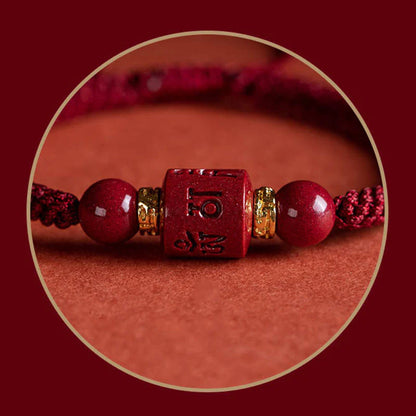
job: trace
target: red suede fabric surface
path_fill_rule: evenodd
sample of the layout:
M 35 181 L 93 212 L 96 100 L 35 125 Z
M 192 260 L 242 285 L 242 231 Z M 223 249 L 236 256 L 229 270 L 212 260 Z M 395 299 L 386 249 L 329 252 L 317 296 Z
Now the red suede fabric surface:
M 98 245 L 88 238 L 78 225 L 64 231 L 32 222 L 35 252 L 43 278 L 58 307 L 83 338 L 108 358 L 143 377 L 179 386 L 205 388 L 220 388 L 246 384 L 276 375 L 305 359 L 326 343 L 345 323 L 359 304 L 373 276 L 381 246 L 383 227 L 353 232 L 333 232 L 327 240 L 315 247 L 299 249 L 287 245 L 277 238 L 270 241 L 253 240 L 246 258 L 239 260 L 172 259 L 163 256 L 158 237 L 135 236 L 131 241 L 118 247 Z M 160 186 L 167 168 L 182 167 L 247 169 L 254 187 L 266 185 L 278 189 L 289 181 L 307 179 L 321 184 L 334 196 L 353 188 L 359 189 L 381 183 L 377 164 L 373 155 L 356 143 L 332 133 L 268 114 L 225 109 L 219 106 L 189 103 L 173 103 L 137 107 L 90 115 L 55 126 L 48 136 L 36 168 L 35 182 L 74 193 L 79 197 L 88 186 L 99 179 L 113 177 L 125 180 L 136 186 Z M 172 40 L 136 51 L 114 63 L 107 71 L 122 71 L 182 63 L 211 63 L 235 66 L 267 63 L 276 55 L 271 48 L 241 39 L 197 36 L 192 38 Z M 302 63 L 289 58 L 284 65 L 286 72 L 314 82 L 325 82 Z

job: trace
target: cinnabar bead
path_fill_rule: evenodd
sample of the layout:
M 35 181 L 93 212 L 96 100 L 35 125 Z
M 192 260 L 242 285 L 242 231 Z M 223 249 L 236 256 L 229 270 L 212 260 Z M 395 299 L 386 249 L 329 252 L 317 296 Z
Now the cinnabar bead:
M 237 258 L 245 256 L 250 242 L 252 226 L 252 189 L 249 177 L 245 170 L 182 169 L 169 169 L 165 177 L 162 194 L 163 208 L 161 235 L 165 253 L 171 256 L 220 257 Z
M 276 195 L 277 235 L 289 244 L 300 247 L 313 245 L 318 243 L 325 239 L 331 231 L 333 227 L 335 219 L 335 207 L 332 199 L 330 195 L 322 186 L 310 181 L 295 181 L 286 185 L 279 190 Z
M 105 179 L 97 182 L 90 186 L 85 192 L 80 200 L 79 209 L 79 218 L 81 226 L 87 235 L 96 241 L 104 243 L 118 243 L 129 239 L 137 232 L 138 228 L 137 199 L 137 193 L 135 188 L 127 182 L 117 179 Z

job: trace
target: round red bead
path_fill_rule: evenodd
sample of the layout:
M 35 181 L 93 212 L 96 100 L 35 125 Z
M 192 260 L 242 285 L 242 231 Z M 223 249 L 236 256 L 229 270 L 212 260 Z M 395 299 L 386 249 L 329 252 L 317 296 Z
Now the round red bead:
M 81 226 L 87 235 L 98 242 L 107 243 L 118 243 L 129 239 L 137 232 L 138 228 L 137 199 L 137 193 L 135 188 L 127 182 L 116 179 L 104 179 L 93 184 L 86 190 L 80 201 L 79 208 L 79 218 Z
M 335 219 L 335 208 L 333 200 L 327 191 L 319 185 L 310 181 L 295 181 L 286 185 L 279 190 L 276 195 L 277 219 L 277 235 L 289 244 L 302 247 L 317 244 L 326 238 L 331 231 L 333 227 Z

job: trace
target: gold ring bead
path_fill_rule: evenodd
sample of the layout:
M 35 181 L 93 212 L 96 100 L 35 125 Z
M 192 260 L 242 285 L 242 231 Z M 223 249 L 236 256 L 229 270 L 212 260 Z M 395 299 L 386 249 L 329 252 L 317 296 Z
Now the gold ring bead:
M 139 231 L 141 235 L 146 233 L 153 236 L 159 235 L 160 223 L 160 217 L 159 213 L 160 207 L 160 197 L 161 189 L 159 188 L 144 187 L 138 190 L 138 215 Z
M 271 239 L 275 235 L 276 227 L 276 207 L 275 192 L 273 188 L 269 187 L 262 187 L 254 191 L 253 206 L 253 230 L 252 235 L 256 238 Z

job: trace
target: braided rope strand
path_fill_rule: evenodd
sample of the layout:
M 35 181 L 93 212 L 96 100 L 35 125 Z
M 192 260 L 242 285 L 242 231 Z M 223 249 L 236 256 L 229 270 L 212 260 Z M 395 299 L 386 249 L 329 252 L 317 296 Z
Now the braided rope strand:
M 48 226 L 53 224 L 60 229 L 64 229 L 79 223 L 78 212 L 79 201 L 77 197 L 72 194 L 49 188 L 44 185 L 33 183 L 31 195 L 31 220 L 40 220 L 43 225 Z
M 336 211 L 336 219 L 334 228 L 349 230 L 361 229 L 379 225 L 384 223 L 384 195 L 382 185 L 374 187 L 367 187 L 358 192 L 355 190 L 348 191 L 345 195 L 337 196 L 334 200 Z
M 65 107 L 59 117 L 59 121 L 70 119 L 83 114 L 141 104 L 182 100 L 219 99 L 233 100 L 240 104 L 243 97 L 254 105 L 284 117 L 288 117 L 329 129 L 346 136 L 360 139 L 366 135 L 353 111 L 337 91 L 315 84 L 307 83 L 282 74 L 277 61 L 264 67 L 247 67 L 237 71 L 230 71 L 220 67 L 202 67 L 168 68 L 155 71 L 132 72 L 127 74 L 117 74 L 99 73 L 89 80 L 75 95 Z

